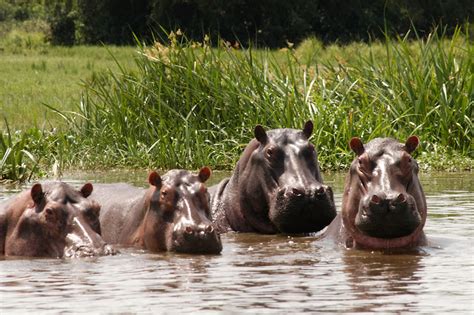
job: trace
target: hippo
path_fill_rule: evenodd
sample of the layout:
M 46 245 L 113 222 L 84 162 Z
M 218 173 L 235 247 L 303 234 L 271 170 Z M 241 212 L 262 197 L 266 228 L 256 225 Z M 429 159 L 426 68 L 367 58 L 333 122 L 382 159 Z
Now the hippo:
M 222 248 L 220 236 L 211 224 L 211 216 L 208 203 L 208 192 L 204 183 L 210 176 L 211 172 L 208 167 L 203 167 L 197 175 L 185 170 L 170 170 L 161 177 L 155 170 L 149 174 L 148 181 L 151 186 L 147 189 L 142 189 L 126 184 L 105 184 L 97 186 L 92 196 L 102 204 L 100 219 L 104 239 L 110 243 L 137 247 L 155 252 L 170 251 L 197 254 L 217 254 L 221 252 Z
M 231 177 L 223 180 L 217 185 L 210 187 L 210 201 L 215 226 L 221 234 L 228 231 L 249 232 L 265 234 L 287 233 L 292 234 L 306 234 L 319 231 L 329 225 L 336 215 L 332 189 L 324 184 L 321 176 L 315 147 L 309 140 L 313 130 L 313 121 L 307 121 L 302 130 L 290 129 L 277 129 L 266 131 L 258 124 L 254 130 L 255 138 L 250 141 L 240 158 Z
M 86 183 L 80 190 L 76 190 L 68 184 L 63 182 L 35 183 L 31 188 L 11 198 L 2 204 L 0 211 L 0 255 L 9 256 L 48 257 L 52 258 L 73 257 L 114 254 L 114 249 L 103 241 L 100 235 L 100 224 L 99 219 L 100 207 L 98 203 L 93 200 L 87 198 L 93 190 L 92 184 Z
M 411 155 L 419 144 L 418 136 L 410 136 L 404 144 L 390 138 L 376 138 L 364 145 L 359 138 L 351 138 L 350 147 L 357 156 L 352 163 L 345 182 L 341 212 L 327 230 L 327 235 L 333 236 L 348 248 L 382 249 L 405 248 L 421 246 L 427 242 L 423 230 L 427 215 L 426 199 L 418 177 L 419 168 L 417 162 Z

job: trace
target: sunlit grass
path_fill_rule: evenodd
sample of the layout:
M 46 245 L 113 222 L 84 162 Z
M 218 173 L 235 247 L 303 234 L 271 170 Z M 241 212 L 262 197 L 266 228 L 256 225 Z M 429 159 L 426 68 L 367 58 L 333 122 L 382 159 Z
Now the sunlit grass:
M 379 136 L 391 136 L 404 141 L 410 134 L 417 134 L 421 139 L 422 146 L 418 153 L 421 166 L 426 169 L 473 169 L 472 125 L 474 104 L 473 47 L 468 35 L 459 31 L 451 38 L 433 36 L 427 39 L 412 41 L 401 38 L 368 44 L 356 43 L 343 46 L 337 45 L 323 46 L 317 39 L 311 38 L 294 47 L 278 50 L 235 49 L 222 43 L 211 47 L 208 42 L 198 43 L 188 41 L 182 36 L 171 35 L 169 43 L 146 46 L 140 43 L 135 47 L 83 47 L 61 48 L 40 45 L 15 51 L 9 48 L 0 53 L 0 97 L 2 113 L 15 131 L 6 130 L 3 122 L 3 154 L 17 142 L 16 152 L 23 154 L 16 165 L 27 165 L 27 171 L 11 175 L 22 180 L 32 172 L 69 168 L 145 167 L 166 169 L 176 167 L 196 169 L 206 164 L 217 170 L 232 168 L 246 144 L 253 136 L 253 128 L 257 123 L 269 128 L 291 127 L 300 129 L 306 120 L 312 119 L 316 125 L 312 140 L 319 150 L 319 159 L 324 170 L 346 169 L 353 156 L 346 145 L 351 137 L 358 136 L 366 141 Z M 34 168 L 39 160 L 41 168 Z
M 82 89 L 82 81 L 92 78 L 94 73 L 104 71 L 109 68 L 115 69 L 116 65 L 114 58 L 119 59 L 123 65 L 131 65 L 135 48 L 129 47 L 87 47 L 83 46 L 75 47 L 51 47 L 45 46 L 15 50 L 6 46 L 4 50 L 0 50 L 0 108 L 3 117 L 7 118 L 13 129 L 27 129 L 31 127 L 45 128 L 62 127 L 63 122 L 57 115 L 53 114 L 43 106 L 44 103 L 52 105 L 62 110 L 68 110 L 74 107 L 79 103 Z M 6 128 L 1 120 L 0 125 L 1 129 Z
M 222 45 L 213 49 L 205 43 L 194 43 L 173 35 L 168 45 L 158 44 L 152 47 L 139 46 L 142 56 L 136 59 L 136 71 L 108 72 L 96 77 L 86 88 L 86 95 L 77 114 L 69 117 L 70 123 L 79 116 L 84 118 L 73 130 L 74 136 L 80 138 L 90 157 L 88 161 L 93 165 L 97 163 L 195 168 L 205 164 L 221 167 L 232 167 L 243 147 L 253 135 L 252 130 L 257 123 L 270 128 L 289 127 L 300 128 L 307 119 L 313 119 L 316 127 L 313 139 L 319 149 L 322 166 L 327 169 L 345 169 L 353 156 L 348 152 L 347 141 L 357 135 L 366 141 L 379 136 L 392 136 L 403 141 L 411 134 L 420 135 L 424 150 L 433 150 L 437 147 L 445 147 L 472 158 L 472 110 L 473 106 L 472 45 L 459 31 L 451 39 L 432 37 L 425 40 L 409 41 L 403 38 L 369 45 L 357 43 L 343 47 L 331 46 L 324 48 L 315 41 L 305 42 L 295 50 L 273 51 L 236 50 Z

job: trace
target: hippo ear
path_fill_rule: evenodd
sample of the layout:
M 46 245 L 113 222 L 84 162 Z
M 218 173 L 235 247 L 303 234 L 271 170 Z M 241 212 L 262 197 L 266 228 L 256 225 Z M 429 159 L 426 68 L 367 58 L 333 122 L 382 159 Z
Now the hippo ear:
M 303 129 L 303 134 L 309 139 L 313 131 L 313 122 L 310 120 L 306 122 Z
M 38 184 L 34 184 L 31 189 L 31 196 L 35 204 L 40 204 L 44 197 L 44 195 L 41 184 L 37 183 Z
M 161 188 L 162 180 L 159 174 L 155 171 L 154 171 L 150 173 L 148 178 L 149 184 L 158 188 Z
M 198 175 L 201 182 L 203 183 L 211 176 L 211 172 L 210 168 L 206 166 L 206 167 L 201 168 Z
M 91 195 L 91 194 L 93 190 L 93 185 L 91 183 L 87 183 L 80 189 L 81 195 L 85 198 L 86 198 Z
M 362 155 L 365 151 L 364 146 L 362 142 L 359 138 L 355 137 L 353 137 L 350 141 L 349 146 L 350 144 L 350 148 L 359 156 Z
M 407 152 L 411 154 L 418 146 L 419 144 L 419 138 L 416 136 L 410 136 L 407 140 L 405 144 L 405 149 L 406 147 Z
M 264 129 L 261 125 L 257 125 L 254 130 L 254 134 L 256 139 L 261 143 L 264 144 L 267 142 L 268 138 L 268 137 L 265 130 Z

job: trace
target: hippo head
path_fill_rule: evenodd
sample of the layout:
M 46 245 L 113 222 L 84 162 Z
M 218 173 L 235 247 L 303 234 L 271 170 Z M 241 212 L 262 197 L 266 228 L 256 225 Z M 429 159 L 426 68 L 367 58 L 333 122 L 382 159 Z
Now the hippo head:
M 240 202 L 244 205 L 243 210 L 243 215 L 257 232 L 270 233 L 306 233 L 319 231 L 328 225 L 336 215 L 332 189 L 322 183 L 315 147 L 309 140 L 313 130 L 313 122 L 307 121 L 303 130 L 287 129 L 277 129 L 266 132 L 260 124 L 255 127 L 255 138 L 249 145 L 244 153 L 240 163 L 245 166 L 239 175 L 241 179 L 239 189 L 242 193 Z
M 145 248 L 156 251 L 171 251 L 187 253 L 218 254 L 222 249 L 220 236 L 211 224 L 211 216 L 208 201 L 208 192 L 204 183 L 210 176 L 211 172 L 208 167 L 203 167 L 197 175 L 191 173 L 185 170 L 172 170 L 168 172 L 161 178 L 156 171 L 149 174 L 149 182 L 151 186 L 147 196 L 149 207 L 145 218 L 144 233 Z
M 51 182 L 43 184 L 34 184 L 30 190 L 31 203 L 27 205 L 19 220 L 12 239 L 9 240 L 6 252 L 10 255 L 57 257 L 89 256 L 99 254 L 108 254 L 114 251 L 100 238 L 100 225 L 98 218 L 100 208 L 97 203 L 86 198 L 92 191 L 91 183 L 85 184 L 79 192 L 64 182 Z
M 391 248 L 411 246 L 420 238 L 427 214 L 425 197 L 418 176 L 418 164 L 410 155 L 418 147 L 419 139 L 415 136 L 410 136 L 404 145 L 391 138 L 376 138 L 364 146 L 360 138 L 353 138 L 350 142 L 351 149 L 357 154 L 357 158 L 353 161 L 346 183 L 346 187 L 343 199 L 343 206 L 342 213 L 344 225 L 349 231 L 356 244 L 361 247 L 372 248 Z

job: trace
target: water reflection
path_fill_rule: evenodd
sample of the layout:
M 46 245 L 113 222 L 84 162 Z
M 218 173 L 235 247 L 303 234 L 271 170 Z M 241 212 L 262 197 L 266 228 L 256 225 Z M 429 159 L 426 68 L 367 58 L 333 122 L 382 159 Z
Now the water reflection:
M 347 250 L 341 259 L 345 263 L 344 271 L 350 284 L 354 297 L 357 301 L 357 305 L 350 311 L 357 312 L 402 312 L 417 309 L 417 293 L 412 285 L 421 282 L 420 272 L 423 267 L 421 261 L 426 254 L 417 250 L 400 254 L 377 252 L 369 252 L 357 250 Z M 397 303 L 390 303 L 392 296 L 397 296 Z
M 367 313 L 371 312 L 392 313 L 473 313 L 474 264 L 473 260 L 474 220 L 474 208 L 473 175 L 456 173 L 435 175 L 431 178 L 422 174 L 422 179 L 428 199 L 429 215 L 425 231 L 434 245 L 411 251 L 374 252 L 358 250 L 348 250 L 331 242 L 323 242 L 314 237 L 299 237 L 230 233 L 222 236 L 223 248 L 221 255 L 188 255 L 172 253 L 153 253 L 131 248 L 122 248 L 120 255 L 80 259 L 0 259 L 0 313 L 27 312 L 120 313 L 126 312 L 139 313 L 304 313 L 327 312 Z M 112 181 L 130 181 L 137 185 L 146 186 L 146 172 L 129 173 L 108 178 L 87 174 L 80 178 L 74 177 L 73 185 L 78 186 L 86 180 L 105 182 Z M 327 174 L 324 180 L 334 187 L 336 203 L 340 209 L 343 175 Z M 9 188 L 0 193 L 0 199 L 11 193 Z

